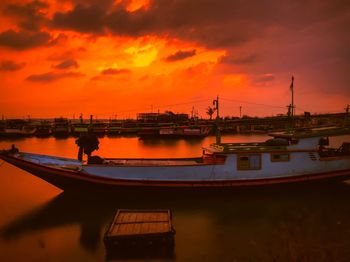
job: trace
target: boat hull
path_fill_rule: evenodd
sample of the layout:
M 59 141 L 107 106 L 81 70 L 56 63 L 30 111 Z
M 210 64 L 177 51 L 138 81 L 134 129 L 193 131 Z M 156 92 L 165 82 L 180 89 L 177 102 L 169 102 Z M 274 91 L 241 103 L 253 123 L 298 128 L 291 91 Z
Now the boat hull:
M 98 176 L 82 171 L 57 168 L 36 163 L 22 159 L 10 154 L 0 154 L 0 158 L 9 163 L 32 174 L 65 191 L 75 191 L 79 189 L 90 190 L 128 190 L 132 189 L 141 190 L 158 190 L 163 189 L 167 190 L 176 189 L 192 190 L 209 189 L 217 189 L 245 187 L 257 187 L 276 186 L 286 184 L 304 184 L 337 182 L 350 179 L 350 169 L 306 174 L 297 176 L 292 176 L 273 178 L 238 180 L 231 179 L 223 180 L 207 180 L 193 181 L 189 180 L 183 181 L 150 180 L 118 179 Z

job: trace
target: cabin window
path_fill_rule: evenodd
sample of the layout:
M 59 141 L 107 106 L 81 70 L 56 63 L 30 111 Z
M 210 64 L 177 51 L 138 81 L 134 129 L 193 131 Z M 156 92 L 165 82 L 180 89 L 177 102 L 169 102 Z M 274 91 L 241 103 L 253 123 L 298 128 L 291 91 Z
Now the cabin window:
M 274 162 L 286 162 L 290 161 L 290 154 L 288 153 L 272 153 L 271 156 L 271 161 Z
M 259 154 L 248 154 L 246 155 L 238 155 L 237 158 L 237 169 L 240 170 L 257 170 L 261 169 L 261 155 Z

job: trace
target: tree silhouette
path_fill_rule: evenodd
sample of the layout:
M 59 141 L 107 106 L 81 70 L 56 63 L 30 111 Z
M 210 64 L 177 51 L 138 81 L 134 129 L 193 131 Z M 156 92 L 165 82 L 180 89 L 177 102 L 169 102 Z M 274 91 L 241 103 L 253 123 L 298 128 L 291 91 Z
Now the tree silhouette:
M 209 115 L 210 119 L 211 121 L 212 119 L 212 117 L 215 111 L 215 109 L 209 106 L 208 107 L 206 111 L 206 114 Z

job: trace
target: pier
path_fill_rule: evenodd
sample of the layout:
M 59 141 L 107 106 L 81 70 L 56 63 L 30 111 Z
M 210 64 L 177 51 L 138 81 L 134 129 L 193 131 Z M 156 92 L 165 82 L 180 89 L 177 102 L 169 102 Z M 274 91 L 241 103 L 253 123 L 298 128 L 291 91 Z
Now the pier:
M 110 136 L 131 135 L 143 137 L 166 137 L 172 135 L 172 137 L 201 137 L 214 134 L 217 127 L 216 120 L 204 119 L 195 119 L 191 118 L 186 114 L 168 115 L 157 113 L 143 113 L 138 115 L 137 119 L 116 119 L 110 120 L 106 119 L 92 120 L 91 125 L 89 120 L 79 119 L 56 118 L 52 119 L 6 119 L 0 120 L 0 138 L 37 136 L 38 137 L 47 137 L 51 136 L 60 137 L 65 137 L 72 136 L 77 137 L 81 134 L 87 133 L 90 127 L 92 132 L 101 137 L 106 136 Z M 255 117 L 243 116 L 242 118 L 236 117 L 228 117 L 220 118 L 219 127 L 221 133 L 229 133 L 233 134 L 238 133 L 266 133 L 283 130 L 287 129 L 290 125 L 291 120 L 290 116 L 281 115 L 270 117 Z M 318 114 L 312 115 L 308 113 L 294 116 L 293 121 L 294 128 L 300 129 L 307 128 L 334 126 L 349 126 L 350 124 L 348 113 L 325 114 Z

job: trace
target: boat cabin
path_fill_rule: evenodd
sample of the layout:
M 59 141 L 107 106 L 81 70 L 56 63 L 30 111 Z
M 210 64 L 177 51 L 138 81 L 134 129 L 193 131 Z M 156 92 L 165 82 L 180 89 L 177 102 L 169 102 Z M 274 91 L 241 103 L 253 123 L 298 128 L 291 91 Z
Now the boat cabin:
M 306 131 L 289 133 L 285 132 L 277 133 L 271 133 L 272 138 L 265 141 L 266 142 L 244 143 L 229 143 L 213 144 L 208 147 L 203 148 L 203 155 L 204 163 L 220 163 L 229 154 L 238 154 L 237 163 L 238 169 L 259 169 L 261 165 L 261 153 L 270 153 L 271 162 L 289 162 L 291 153 L 303 152 L 318 153 L 319 157 L 324 159 L 328 157 L 333 157 L 350 156 L 350 142 L 345 142 L 338 148 L 333 148 L 329 147 L 329 136 L 350 134 L 350 130 L 342 128 L 319 128 Z M 217 159 L 221 159 L 221 161 L 216 161 Z

